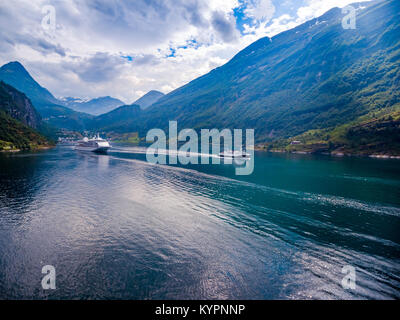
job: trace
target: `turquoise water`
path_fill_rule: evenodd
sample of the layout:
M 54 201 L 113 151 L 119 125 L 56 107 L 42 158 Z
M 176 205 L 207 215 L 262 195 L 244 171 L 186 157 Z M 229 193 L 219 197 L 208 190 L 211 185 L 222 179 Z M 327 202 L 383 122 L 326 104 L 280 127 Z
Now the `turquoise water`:
M 0 298 L 103 299 L 369 299 L 400 298 L 400 162 L 396 160 L 380 160 L 364 158 L 338 158 L 318 156 L 256 153 L 254 173 L 250 176 L 236 176 L 233 165 L 218 165 L 179 167 L 152 165 L 146 162 L 143 148 L 122 147 L 112 150 L 107 156 L 76 152 L 70 147 L 58 147 L 49 151 L 28 154 L 0 155 Z M 41 286 L 41 267 L 52 264 L 56 269 L 56 290 L 43 290 Z M 347 265 L 356 267 L 356 290 L 347 290 L 342 287 L 342 268 Z

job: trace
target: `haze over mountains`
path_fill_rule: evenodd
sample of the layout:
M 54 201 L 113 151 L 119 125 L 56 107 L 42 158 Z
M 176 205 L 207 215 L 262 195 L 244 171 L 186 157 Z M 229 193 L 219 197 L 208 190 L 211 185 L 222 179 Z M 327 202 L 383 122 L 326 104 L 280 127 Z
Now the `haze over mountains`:
M 277 145 L 283 148 L 292 139 L 300 139 L 305 143 L 324 145 L 337 149 L 352 143 L 373 150 L 386 149 L 385 139 L 400 132 L 400 0 L 385 0 L 352 5 L 357 8 L 357 26 L 355 30 L 342 28 L 343 13 L 339 8 L 332 9 L 322 16 L 271 38 L 262 38 L 240 52 L 226 64 L 166 95 L 153 90 L 130 106 L 123 106 L 99 116 L 80 113 L 69 108 L 73 106 L 76 110 L 87 112 L 100 102 L 123 103 L 109 97 L 96 99 L 91 103 L 72 100 L 63 102 L 56 99 L 49 91 L 37 84 L 18 62 L 9 63 L 0 69 L 0 78 L 25 93 L 32 101 L 45 120 L 58 127 L 78 130 L 89 129 L 94 131 L 137 132 L 143 137 L 149 129 L 157 128 L 167 129 L 169 120 L 177 120 L 180 128 L 244 128 L 254 128 L 258 143 L 280 141 Z M 379 136 L 372 145 L 364 137 Z M 400 141 L 390 141 L 391 145 L 400 145 Z
M 108 96 L 104 97 L 101 97 L 89 100 L 90 101 L 82 101 L 81 99 L 69 97 L 62 99 L 63 104 L 68 107 L 76 111 L 81 112 L 87 113 L 93 115 L 98 115 L 106 113 L 111 111 L 116 108 L 125 104 L 125 103 L 118 99 Z

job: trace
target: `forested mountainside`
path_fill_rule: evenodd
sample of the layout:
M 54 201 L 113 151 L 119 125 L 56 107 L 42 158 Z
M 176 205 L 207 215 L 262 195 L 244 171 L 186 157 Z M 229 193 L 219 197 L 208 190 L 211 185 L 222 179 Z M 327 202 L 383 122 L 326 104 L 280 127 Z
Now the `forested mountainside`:
M 46 125 L 43 124 L 40 116 L 33 106 L 31 102 L 25 95 L 14 88 L 0 81 L 0 151 L 22 150 L 26 150 L 47 147 L 51 145 L 50 141 L 36 130 L 46 130 Z

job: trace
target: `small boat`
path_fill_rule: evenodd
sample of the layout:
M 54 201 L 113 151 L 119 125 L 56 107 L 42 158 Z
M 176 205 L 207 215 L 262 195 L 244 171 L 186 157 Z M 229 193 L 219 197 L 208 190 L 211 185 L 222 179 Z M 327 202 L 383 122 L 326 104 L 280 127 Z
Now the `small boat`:
M 243 151 L 223 151 L 225 152 L 221 152 L 219 155 L 220 158 L 237 159 L 246 159 L 250 158 L 250 154 L 247 153 Z
M 103 139 L 98 135 L 96 135 L 98 136 L 91 139 L 90 139 L 86 137 L 79 141 L 75 147 L 75 150 L 91 152 L 100 153 L 106 153 L 111 147 L 111 146 L 108 141 Z

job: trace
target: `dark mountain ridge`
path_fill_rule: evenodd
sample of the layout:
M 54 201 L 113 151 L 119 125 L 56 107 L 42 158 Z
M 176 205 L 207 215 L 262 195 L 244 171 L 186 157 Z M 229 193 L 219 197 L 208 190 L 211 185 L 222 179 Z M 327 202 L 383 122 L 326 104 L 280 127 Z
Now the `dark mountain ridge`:
M 33 103 L 42 104 L 47 104 L 51 103 L 58 104 L 59 102 L 47 89 L 39 85 L 32 77 L 27 71 L 22 64 L 17 61 L 13 61 L 4 65 L 0 69 L 0 79 L 22 92 L 26 93 Z

